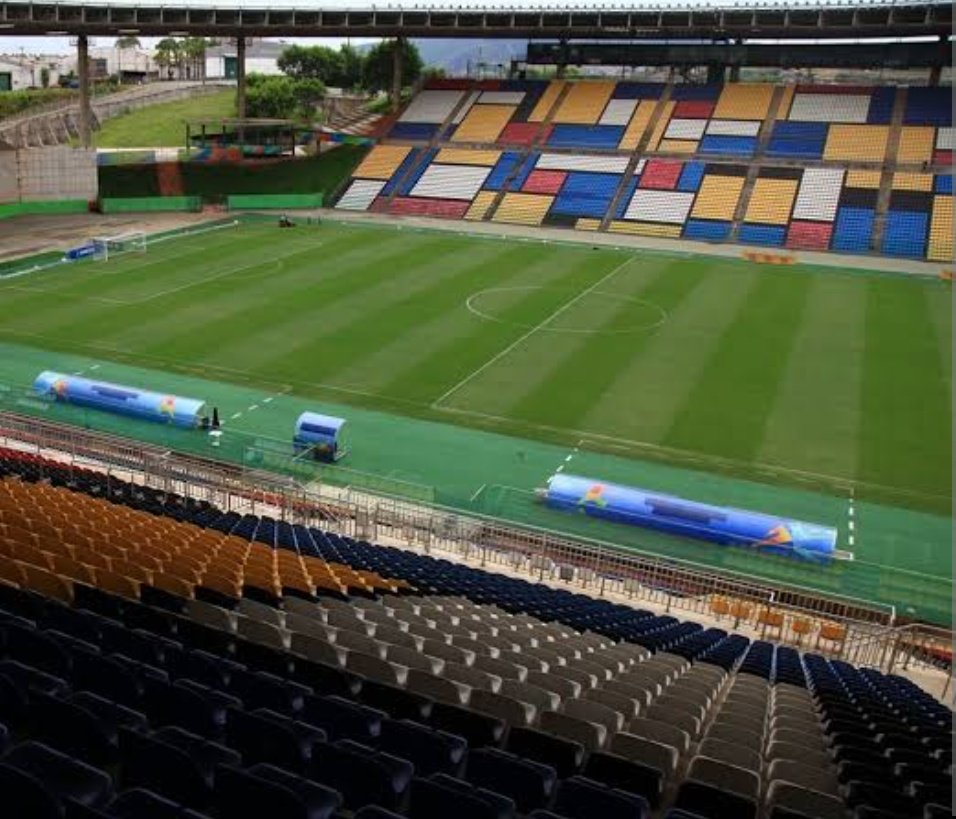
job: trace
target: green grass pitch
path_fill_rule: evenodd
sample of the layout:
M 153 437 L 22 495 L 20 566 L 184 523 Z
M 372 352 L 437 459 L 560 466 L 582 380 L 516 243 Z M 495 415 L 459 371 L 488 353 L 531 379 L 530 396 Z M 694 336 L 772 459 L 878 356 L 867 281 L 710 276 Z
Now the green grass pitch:
M 147 252 L 0 281 L 0 340 L 8 344 L 0 379 L 25 383 L 16 358 L 64 368 L 67 354 L 256 387 L 320 408 L 328 403 L 503 433 L 521 458 L 500 462 L 498 482 L 529 491 L 564 460 L 538 466 L 536 441 L 560 453 L 586 449 L 567 469 L 674 492 L 641 464 L 684 470 L 689 496 L 720 503 L 724 481 L 754 481 L 766 488 L 814 494 L 822 521 L 840 525 L 841 548 L 855 550 L 858 560 L 912 571 L 914 589 L 931 574 L 950 583 L 951 323 L 950 284 L 922 279 L 817 268 L 765 266 L 725 258 L 644 252 L 332 222 L 280 231 L 270 219 L 152 245 Z M 479 490 L 489 476 L 449 465 L 449 480 L 461 494 Z M 439 437 L 420 457 L 452 464 L 457 456 L 453 438 Z M 268 422 L 247 414 L 233 423 L 266 435 Z M 611 474 L 599 474 L 602 452 L 618 456 Z M 437 484 L 442 480 L 408 466 L 406 476 Z M 851 494 L 859 512 L 852 526 L 845 516 Z M 362 440 L 355 440 L 355 465 L 363 464 Z M 651 538 L 652 548 L 672 548 Z

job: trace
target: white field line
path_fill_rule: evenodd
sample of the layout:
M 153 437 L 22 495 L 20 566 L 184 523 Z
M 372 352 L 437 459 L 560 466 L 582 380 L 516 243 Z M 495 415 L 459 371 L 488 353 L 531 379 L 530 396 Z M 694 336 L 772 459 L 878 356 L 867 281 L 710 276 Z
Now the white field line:
M 632 256 L 613 269 L 559 307 L 544 319 L 453 386 L 431 403 L 432 408 L 437 408 L 452 395 L 487 369 L 503 358 L 532 336 L 544 328 L 583 298 L 595 290 L 634 261 L 636 257 Z

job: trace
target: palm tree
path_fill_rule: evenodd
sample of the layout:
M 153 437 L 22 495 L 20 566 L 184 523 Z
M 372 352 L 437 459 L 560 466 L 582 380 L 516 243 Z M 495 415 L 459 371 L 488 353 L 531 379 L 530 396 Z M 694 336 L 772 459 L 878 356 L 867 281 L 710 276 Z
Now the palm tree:
M 179 41 L 168 37 L 159 41 L 156 46 L 155 53 L 155 59 L 157 64 L 162 68 L 166 69 L 166 79 L 171 79 L 172 69 L 172 65 L 180 66 L 181 62 L 181 50 Z

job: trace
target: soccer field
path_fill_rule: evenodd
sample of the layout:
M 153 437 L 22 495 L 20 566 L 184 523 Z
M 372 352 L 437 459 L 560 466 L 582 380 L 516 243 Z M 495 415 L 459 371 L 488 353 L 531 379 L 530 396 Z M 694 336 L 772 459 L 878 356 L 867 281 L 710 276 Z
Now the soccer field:
M 839 545 L 878 562 L 951 576 L 948 537 L 951 484 L 951 290 L 947 282 L 798 266 L 765 266 L 724 258 L 647 252 L 332 222 L 280 231 L 271 219 L 150 245 L 148 252 L 0 280 L 0 341 L 49 352 L 48 367 L 66 367 L 57 354 L 72 354 L 289 394 L 321 409 L 324 402 L 354 405 L 395 415 L 479 428 L 561 447 L 569 452 L 586 441 L 586 450 L 693 470 L 700 478 L 702 500 L 718 500 L 720 481 L 730 478 L 819 493 L 844 510 L 848 497 L 920 515 L 939 527 L 909 555 L 901 534 L 892 548 L 868 548 L 862 534 Z M 439 438 L 428 457 L 457 458 L 453 440 Z M 0 379 L 23 381 L 14 361 L 7 360 Z M 533 489 L 504 470 L 499 483 Z

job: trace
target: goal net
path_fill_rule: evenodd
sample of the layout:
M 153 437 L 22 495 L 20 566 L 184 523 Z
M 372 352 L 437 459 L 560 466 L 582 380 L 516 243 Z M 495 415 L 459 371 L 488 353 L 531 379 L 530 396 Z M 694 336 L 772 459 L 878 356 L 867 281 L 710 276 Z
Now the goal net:
M 95 237 L 90 241 L 94 249 L 93 255 L 95 259 L 105 260 L 118 255 L 135 252 L 140 253 L 146 252 L 147 246 L 146 234 L 142 232 L 131 232 L 113 236 Z

